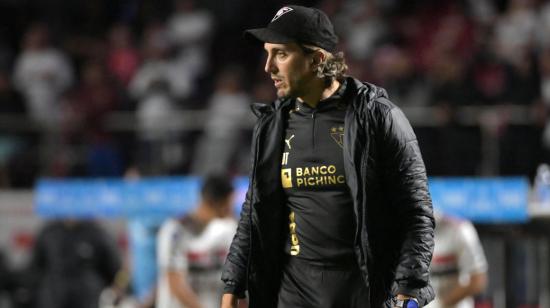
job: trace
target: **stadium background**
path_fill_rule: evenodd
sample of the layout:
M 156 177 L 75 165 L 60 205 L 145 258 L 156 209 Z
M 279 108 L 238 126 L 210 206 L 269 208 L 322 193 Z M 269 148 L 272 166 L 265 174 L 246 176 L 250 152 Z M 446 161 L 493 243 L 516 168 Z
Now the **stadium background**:
M 242 29 L 263 26 L 286 1 L 146 0 L 109 1 L 105 0 L 83 1 L 50 0 L 34 1 L 0 0 L 0 247 L 8 270 L 20 280 L 26 279 L 25 266 L 37 232 L 46 219 L 66 216 L 70 209 L 85 207 L 78 200 L 65 206 L 66 212 L 51 204 L 39 211 L 37 194 L 52 180 L 71 185 L 75 178 L 91 192 L 99 179 L 124 183 L 124 179 L 165 177 L 177 184 L 189 177 L 224 171 L 236 176 L 246 176 L 248 169 L 250 136 L 253 119 L 247 108 L 251 102 L 268 102 L 274 98 L 273 86 L 263 71 L 261 47 L 247 44 L 241 38 Z M 549 176 L 536 167 L 549 162 L 550 136 L 550 2 L 541 0 L 387 1 L 328 0 L 324 1 L 296 1 L 292 3 L 318 6 L 330 15 L 341 38 L 340 48 L 346 55 L 350 75 L 386 87 L 391 97 L 407 114 L 417 133 L 430 177 L 437 179 L 456 177 L 479 186 L 479 179 L 501 180 L 513 176 L 533 189 L 522 193 L 523 210 L 505 219 L 480 219 L 475 221 L 490 263 L 490 286 L 477 300 L 480 307 L 550 307 L 549 230 L 550 207 L 544 198 Z M 133 229 L 149 224 L 124 211 L 110 216 L 100 210 L 100 203 L 86 206 L 112 233 L 123 253 L 130 254 Z M 475 200 L 484 198 L 489 214 L 506 212 L 497 198 L 507 190 L 498 190 L 488 198 L 486 193 L 462 191 Z M 3 292 L 1 304 L 9 308 L 10 298 L 23 307 L 26 295 Z M 470 205 L 467 201 L 459 214 L 467 215 Z M 190 191 L 184 198 L 191 206 L 194 197 Z

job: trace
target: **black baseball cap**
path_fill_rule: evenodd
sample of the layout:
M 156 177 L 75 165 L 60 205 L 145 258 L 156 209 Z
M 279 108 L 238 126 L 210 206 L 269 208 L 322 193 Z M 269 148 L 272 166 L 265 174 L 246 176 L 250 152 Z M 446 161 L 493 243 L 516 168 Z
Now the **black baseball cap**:
M 295 5 L 290 5 L 282 8 L 277 12 L 266 28 L 247 29 L 244 33 L 244 38 L 258 40 L 262 42 L 283 44 L 286 43 L 296 43 L 317 46 L 330 52 L 334 52 L 338 42 L 338 38 L 334 31 L 334 27 L 326 14 L 319 9 Z

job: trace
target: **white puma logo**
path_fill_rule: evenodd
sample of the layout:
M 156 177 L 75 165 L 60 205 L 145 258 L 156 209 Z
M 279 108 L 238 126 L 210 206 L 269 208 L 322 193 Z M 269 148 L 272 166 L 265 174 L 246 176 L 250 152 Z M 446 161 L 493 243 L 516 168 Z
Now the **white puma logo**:
M 285 139 L 285 143 L 286 143 L 289 149 L 291 149 L 291 145 L 290 142 L 294 137 L 294 135 L 291 135 L 289 139 Z

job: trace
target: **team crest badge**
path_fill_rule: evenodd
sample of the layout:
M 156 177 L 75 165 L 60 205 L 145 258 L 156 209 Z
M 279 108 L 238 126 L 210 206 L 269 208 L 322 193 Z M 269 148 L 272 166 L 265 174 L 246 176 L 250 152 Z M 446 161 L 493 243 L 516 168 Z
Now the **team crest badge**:
M 291 188 L 293 187 L 292 182 L 292 169 L 290 168 L 286 168 L 281 170 L 281 174 L 282 186 L 284 188 Z
M 289 7 L 283 7 L 278 11 L 271 21 L 272 22 L 276 20 L 282 16 L 283 15 L 291 11 L 293 11 L 293 9 Z
M 344 148 L 343 147 L 344 127 L 340 126 L 341 127 L 332 127 L 330 130 L 330 134 L 333 140 L 342 148 Z

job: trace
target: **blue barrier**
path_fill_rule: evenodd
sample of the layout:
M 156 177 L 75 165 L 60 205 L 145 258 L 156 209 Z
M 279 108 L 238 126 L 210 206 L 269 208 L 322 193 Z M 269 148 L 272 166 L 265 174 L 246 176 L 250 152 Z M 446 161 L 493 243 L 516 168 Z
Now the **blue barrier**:
M 35 206 L 37 214 L 43 217 L 78 217 L 82 218 L 99 217 L 106 218 L 152 216 L 159 217 L 178 216 L 184 214 L 197 205 L 201 179 L 197 177 L 160 177 L 142 179 L 135 181 L 127 181 L 120 179 L 90 180 L 60 180 L 44 179 L 38 182 L 36 189 Z M 430 190 L 435 208 L 452 215 L 469 219 L 476 222 L 523 222 L 528 219 L 527 206 L 529 187 L 527 179 L 522 177 L 510 178 L 430 178 Z M 235 178 L 234 185 L 236 189 L 235 212 L 239 213 L 248 185 L 248 179 L 244 177 Z
M 521 177 L 511 177 L 507 178 L 434 178 L 430 179 L 430 190 L 435 210 L 439 210 L 449 215 L 466 218 L 475 222 L 484 223 L 509 223 L 524 222 L 528 220 L 527 206 L 528 204 L 529 184 L 527 178 Z
M 160 177 L 131 181 L 127 181 L 119 179 L 67 180 L 56 180 L 46 179 L 39 181 L 36 188 L 35 207 L 37 214 L 44 217 L 53 217 L 66 216 L 83 218 L 98 217 L 134 217 L 143 215 L 166 216 L 183 214 L 196 205 L 198 198 L 198 193 L 200 186 L 200 179 L 193 177 Z

